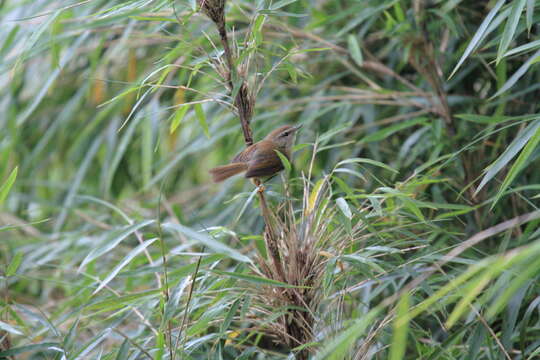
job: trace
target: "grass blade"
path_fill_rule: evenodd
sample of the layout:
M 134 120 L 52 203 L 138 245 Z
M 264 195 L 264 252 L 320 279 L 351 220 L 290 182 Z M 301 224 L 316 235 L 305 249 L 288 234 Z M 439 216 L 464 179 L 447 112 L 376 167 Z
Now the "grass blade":
M 484 36 L 485 33 L 494 17 L 495 17 L 497 13 L 504 4 L 505 0 L 499 0 L 495 5 L 490 11 L 476 32 L 468 46 L 451 73 L 449 78 L 453 77 L 453 76 L 467 58 L 479 45 Z
M 511 11 L 506 23 L 498 49 L 496 63 L 498 64 L 504 55 L 508 48 L 513 38 L 520 19 L 522 11 L 525 6 L 526 0 L 514 0 L 513 2 Z

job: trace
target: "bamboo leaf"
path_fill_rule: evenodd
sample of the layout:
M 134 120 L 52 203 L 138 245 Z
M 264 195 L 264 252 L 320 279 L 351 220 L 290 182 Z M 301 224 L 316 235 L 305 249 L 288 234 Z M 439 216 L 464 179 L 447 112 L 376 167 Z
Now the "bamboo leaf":
M 357 39 L 354 35 L 350 34 L 347 39 L 348 41 L 348 46 L 349 52 L 351 56 L 358 66 L 362 66 L 363 64 L 363 58 L 361 50 Z
M 506 23 L 498 49 L 496 63 L 498 64 L 507 50 L 514 35 L 520 19 L 522 11 L 525 6 L 526 0 L 514 0 L 512 6 L 511 11 Z
M 408 128 L 418 125 L 426 125 L 426 118 L 417 118 L 401 122 L 397 124 L 386 127 L 380 130 L 370 134 L 366 136 L 359 141 L 362 143 L 366 143 L 371 142 L 380 141 L 387 138 L 395 133 Z
M 409 320 L 408 314 L 409 308 L 410 296 L 408 292 L 406 292 L 401 296 L 397 306 L 396 317 L 394 321 L 393 328 L 393 337 L 392 342 L 390 348 L 390 353 L 389 360 L 400 360 L 404 358 L 406 349 L 408 328 L 409 326 Z
M 505 178 L 491 206 L 491 210 L 502 196 L 509 185 L 513 182 L 517 175 L 523 168 L 525 164 L 537 146 L 540 141 L 540 127 L 539 127 L 529 141 L 512 166 L 509 172 Z
M 489 181 L 507 165 L 510 161 L 527 143 L 530 139 L 540 128 L 540 119 L 537 119 L 529 124 L 522 132 L 520 132 L 500 157 L 488 166 L 486 173 L 481 182 L 476 190 L 475 194 L 479 192 Z
M 232 258 L 242 262 L 251 262 L 250 258 L 242 254 L 236 250 L 200 232 L 195 231 L 185 226 L 179 224 L 169 223 L 163 224 L 163 228 L 165 228 L 179 232 L 189 237 L 194 240 L 203 244 L 214 251 L 214 252 L 224 254 Z
M 217 270 L 212 270 L 212 272 L 221 275 L 227 276 L 241 280 L 247 281 L 255 284 L 275 287 L 296 288 L 302 288 L 302 286 L 297 286 L 278 281 L 264 277 L 234 272 L 229 272 Z
M 531 65 L 539 61 L 540 59 L 540 50 L 539 50 L 533 54 L 508 80 L 495 94 L 490 97 L 490 100 L 502 94 L 512 87 L 527 71 Z
M 203 131 L 207 138 L 210 138 L 210 135 L 209 130 L 204 111 L 202 107 L 202 104 L 198 103 L 194 105 L 195 112 L 198 120 L 203 130 Z
M 171 134 L 175 132 L 176 130 L 180 125 L 188 110 L 189 110 L 189 103 L 188 105 L 184 105 L 177 109 L 174 116 L 170 126 L 169 133 Z
M 340 197 L 336 200 L 337 205 L 342 212 L 348 219 L 352 219 L 352 215 L 353 216 L 349 206 L 347 202 L 344 198 Z
M 306 215 L 307 215 L 311 214 L 315 207 L 319 198 L 319 196 L 323 188 L 323 187 L 325 180 L 326 179 L 322 178 L 317 181 L 309 197 L 308 201 L 308 205 L 306 211 Z
M 0 321 L 0 330 L 7 331 L 5 332 L 11 333 L 17 335 L 23 335 L 23 332 L 11 325 L 2 321 Z
M 15 275 L 22 261 L 23 257 L 23 252 L 19 251 L 15 255 L 8 266 L 6 270 L 5 276 L 9 277 Z
M 530 34 L 531 29 L 533 21 L 533 17 L 535 2 L 535 0 L 527 0 L 526 15 L 526 24 L 528 33 Z
M 116 265 L 106 278 L 103 280 L 92 294 L 93 296 L 97 293 L 106 286 L 107 286 L 109 282 L 113 280 L 116 275 L 138 255 L 159 238 L 155 238 L 146 241 L 142 243 L 128 253 L 120 263 Z
M 372 159 L 364 158 L 351 158 L 339 162 L 336 166 L 336 168 L 342 165 L 348 164 L 351 163 L 357 163 L 361 164 L 363 163 L 372 165 L 383 168 L 394 173 L 399 173 L 398 171 L 383 163 Z
M 454 77 L 453 76 L 463 63 L 470 55 L 479 45 L 493 19 L 504 4 L 506 0 L 499 0 L 491 10 L 483 21 L 468 45 L 464 53 L 461 57 L 448 78 Z
M 290 174 L 291 170 L 291 164 L 288 158 L 282 153 L 277 150 L 275 150 L 276 153 L 280 159 L 285 169 L 286 173 L 286 174 Z
M 79 267 L 78 272 L 82 271 L 83 268 L 90 262 L 107 253 L 111 251 L 130 235 L 135 232 L 144 227 L 154 223 L 154 220 L 145 220 L 145 221 L 121 228 L 110 233 L 104 238 L 103 245 L 99 247 L 93 249 L 84 259 Z
M 0 187 L 0 205 L 2 205 L 7 197 L 16 179 L 18 171 L 18 167 L 15 167 L 11 172 L 6 181 Z

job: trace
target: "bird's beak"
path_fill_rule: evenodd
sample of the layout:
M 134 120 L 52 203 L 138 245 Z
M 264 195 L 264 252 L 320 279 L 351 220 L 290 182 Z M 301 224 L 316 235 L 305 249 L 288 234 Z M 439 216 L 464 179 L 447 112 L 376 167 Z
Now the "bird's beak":
M 302 128 L 303 124 L 300 124 L 296 126 L 294 128 L 295 133 L 297 131 L 301 128 Z

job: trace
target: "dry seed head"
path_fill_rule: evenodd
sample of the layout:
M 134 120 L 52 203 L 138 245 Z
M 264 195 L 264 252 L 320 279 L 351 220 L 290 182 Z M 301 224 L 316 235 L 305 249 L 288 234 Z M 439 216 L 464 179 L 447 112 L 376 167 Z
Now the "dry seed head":
M 196 0 L 199 6 L 201 11 L 207 16 L 215 23 L 219 26 L 218 27 L 224 26 L 224 11 L 226 0 Z

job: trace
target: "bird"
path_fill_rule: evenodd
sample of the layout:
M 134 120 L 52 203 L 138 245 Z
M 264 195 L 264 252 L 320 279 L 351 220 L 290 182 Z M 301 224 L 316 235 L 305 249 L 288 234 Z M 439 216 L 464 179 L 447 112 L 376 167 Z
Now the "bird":
M 214 183 L 218 183 L 230 177 L 240 173 L 245 172 L 245 178 L 251 178 L 270 177 L 276 174 L 285 168 L 277 152 L 281 152 L 290 162 L 292 149 L 296 133 L 302 126 L 283 125 L 269 133 L 263 140 L 249 146 L 234 157 L 229 164 L 216 167 L 210 170 Z

